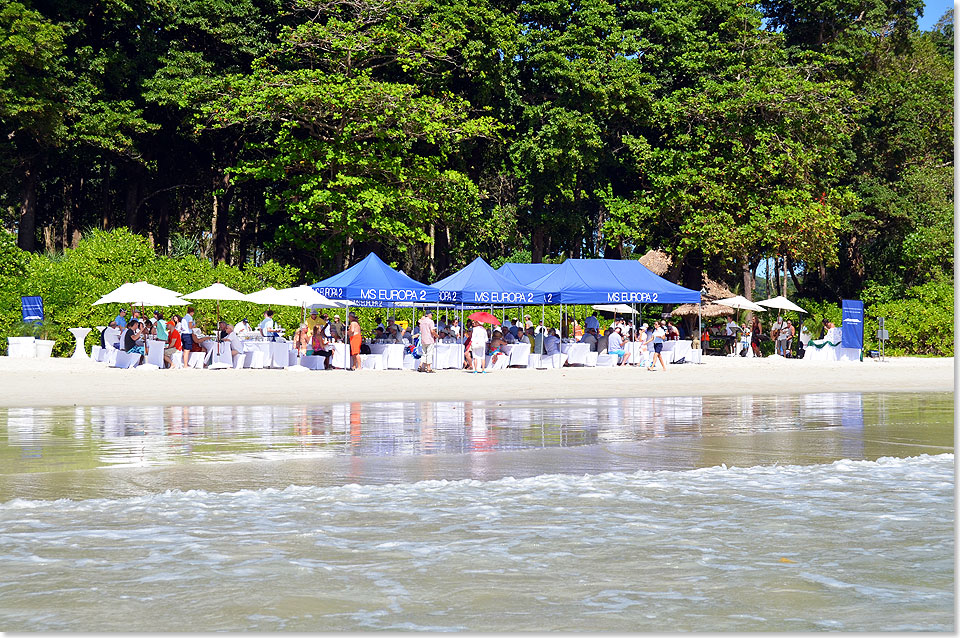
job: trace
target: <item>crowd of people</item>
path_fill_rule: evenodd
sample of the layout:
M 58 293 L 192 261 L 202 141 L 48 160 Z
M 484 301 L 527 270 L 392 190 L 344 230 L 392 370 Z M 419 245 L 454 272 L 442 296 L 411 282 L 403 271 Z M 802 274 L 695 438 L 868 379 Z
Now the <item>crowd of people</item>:
M 487 358 L 492 366 L 509 353 L 509 346 L 519 343 L 528 344 L 531 352 L 550 356 L 560 353 L 562 341 L 588 344 L 590 352 L 605 353 L 617 357 L 616 365 L 639 365 L 655 371 L 657 362 L 666 371 L 661 351 L 665 342 L 683 338 L 685 331 L 669 318 L 638 326 L 622 316 L 603 328 L 597 312 L 586 317 L 582 326 L 576 319 L 570 319 L 559 329 L 545 326 L 543 321 L 534 324 L 529 315 L 507 319 L 499 326 L 469 319 L 463 328 L 456 317 L 439 316 L 435 323 L 432 312 L 426 311 L 414 325 L 391 316 L 384 322 L 381 316 L 375 316 L 375 327 L 365 336 L 355 313 L 348 313 L 346 325 L 336 316 L 313 310 L 292 334 L 292 346 L 299 355 L 324 357 L 324 369 L 330 369 L 336 343 L 348 343 L 353 370 L 362 368 L 362 355 L 371 353 L 370 344 L 399 344 L 419 359 L 418 370 L 432 374 L 436 343 L 462 343 L 464 347 L 463 369 L 476 373 L 486 373 Z M 159 310 L 146 319 L 137 308 L 123 309 L 100 334 L 101 347 L 112 347 L 144 357 L 147 340 L 164 341 L 164 367 L 188 367 L 191 353 L 198 352 L 209 354 L 218 343 L 228 345 L 232 357 L 244 353 L 243 340 L 251 338 L 270 340 L 284 339 L 284 330 L 275 322 L 273 310 L 266 310 L 255 328 L 244 318 L 234 324 L 220 321 L 214 334 L 205 334 L 198 328 L 196 309 L 190 305 L 183 315 L 174 314 L 167 320 Z M 756 315 L 750 324 L 738 324 L 731 315 L 725 321 L 705 328 L 700 336 L 702 347 L 719 346 L 730 354 L 745 354 L 748 349 L 759 358 L 761 340 L 774 340 L 776 354 L 787 357 L 797 330 L 791 320 L 779 316 L 766 336 Z M 833 326 L 825 321 L 824 330 Z
M 797 328 L 791 320 L 779 315 L 771 324 L 769 332 L 765 332 L 759 317 L 754 315 L 751 322 L 738 323 L 732 315 L 725 319 L 723 323 L 718 323 L 704 328 L 700 339 L 705 348 L 718 347 L 728 354 L 746 356 L 748 350 L 755 357 L 762 357 L 761 343 L 771 340 L 774 344 L 774 354 L 785 357 L 802 357 L 803 349 L 810 336 L 805 327 Z M 834 327 L 832 322 L 823 320 L 823 332 Z M 792 348 L 796 342 L 798 350 L 795 356 Z

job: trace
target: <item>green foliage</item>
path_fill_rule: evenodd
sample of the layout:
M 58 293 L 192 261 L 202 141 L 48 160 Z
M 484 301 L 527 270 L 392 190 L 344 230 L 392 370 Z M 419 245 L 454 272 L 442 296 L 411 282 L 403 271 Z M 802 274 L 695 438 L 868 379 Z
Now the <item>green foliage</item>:
M 215 265 L 192 255 L 174 258 L 156 256 L 146 239 L 122 228 L 110 232 L 92 231 L 73 249 L 67 250 L 61 258 L 53 259 L 44 255 L 31 255 L 17 249 L 8 233 L 0 234 L 0 254 L 21 265 L 19 270 L 5 268 L 6 260 L 0 263 L 0 338 L 5 346 L 7 336 L 16 336 L 20 312 L 20 296 L 39 295 L 43 297 L 46 317 L 45 328 L 57 342 L 54 352 L 57 356 L 73 353 L 73 337 L 67 330 L 72 327 L 91 327 L 108 324 L 126 304 L 91 305 L 99 298 L 126 282 L 146 281 L 185 294 L 219 281 L 244 293 L 250 293 L 268 286 L 280 288 L 296 285 L 299 275 L 297 269 L 270 261 L 260 266 L 241 269 L 222 264 Z M 266 307 L 242 302 L 222 302 L 222 312 L 231 323 L 246 316 L 256 324 Z M 216 328 L 216 301 L 198 301 L 193 303 L 199 311 L 198 324 L 210 332 Z M 283 326 L 294 327 L 299 322 L 301 310 L 297 308 L 277 308 L 277 319 Z M 182 315 L 186 307 L 160 309 L 168 319 L 174 312 Z M 97 342 L 95 331 L 88 336 L 87 348 Z M 149 308 L 148 315 L 159 308 Z
M 866 309 L 865 340 L 867 349 L 878 349 L 877 337 L 878 317 L 885 317 L 885 326 L 890 338 L 886 345 L 886 352 L 894 357 L 913 354 L 944 356 L 954 356 L 954 290 L 952 281 L 942 279 L 915 286 L 907 290 L 903 298 L 873 305 Z

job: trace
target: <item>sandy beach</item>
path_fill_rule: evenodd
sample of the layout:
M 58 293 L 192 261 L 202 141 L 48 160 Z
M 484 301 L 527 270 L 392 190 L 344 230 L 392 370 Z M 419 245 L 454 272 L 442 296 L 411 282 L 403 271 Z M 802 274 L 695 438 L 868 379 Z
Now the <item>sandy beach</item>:
M 703 364 L 670 365 L 654 372 L 635 367 L 602 368 L 510 369 L 481 374 L 446 369 L 433 374 L 394 370 L 326 371 L 266 370 L 160 370 L 146 366 L 134 369 L 115 369 L 90 361 L 66 359 L 13 359 L 0 356 L 0 407 L 94 405 L 226 405 L 289 404 L 415 400 L 493 400 L 701 395 L 788 394 L 823 392 L 931 392 L 954 390 L 954 358 L 897 358 L 884 361 L 817 363 L 777 358 L 753 359 L 706 357 Z

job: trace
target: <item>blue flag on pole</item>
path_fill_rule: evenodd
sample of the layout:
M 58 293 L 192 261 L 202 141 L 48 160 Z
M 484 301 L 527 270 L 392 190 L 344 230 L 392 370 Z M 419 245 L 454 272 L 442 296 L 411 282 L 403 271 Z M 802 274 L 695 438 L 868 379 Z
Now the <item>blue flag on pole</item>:
M 846 348 L 858 349 L 862 350 L 863 346 L 863 338 L 864 306 L 862 301 L 844 299 L 842 302 L 842 336 L 841 347 Z

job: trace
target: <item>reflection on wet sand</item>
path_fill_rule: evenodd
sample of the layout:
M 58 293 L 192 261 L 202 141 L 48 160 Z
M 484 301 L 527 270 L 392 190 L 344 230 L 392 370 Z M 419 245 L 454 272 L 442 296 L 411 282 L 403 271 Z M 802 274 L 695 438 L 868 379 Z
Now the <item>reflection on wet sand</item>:
M 16 486 L 31 482 L 26 476 L 74 470 L 138 468 L 162 482 L 165 475 L 180 488 L 192 475 L 230 477 L 246 486 L 257 479 L 257 471 L 224 461 L 244 461 L 248 464 L 285 463 L 286 469 L 271 468 L 272 481 L 358 483 L 447 478 L 492 478 L 556 472 L 597 472 L 627 469 L 679 469 L 727 464 L 810 463 L 841 458 L 871 458 L 952 451 L 953 404 L 951 394 L 882 394 L 838 393 L 782 396 L 668 397 L 543 401 L 474 401 L 351 403 L 309 406 L 232 406 L 13 408 L 0 411 L 0 498 L 17 497 Z M 224 479 L 222 490 L 236 484 Z

